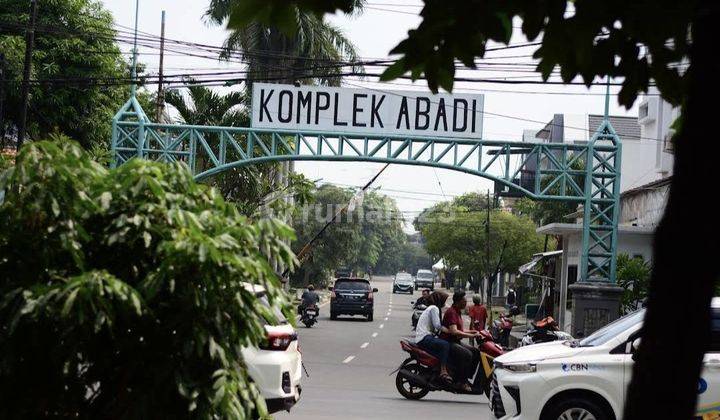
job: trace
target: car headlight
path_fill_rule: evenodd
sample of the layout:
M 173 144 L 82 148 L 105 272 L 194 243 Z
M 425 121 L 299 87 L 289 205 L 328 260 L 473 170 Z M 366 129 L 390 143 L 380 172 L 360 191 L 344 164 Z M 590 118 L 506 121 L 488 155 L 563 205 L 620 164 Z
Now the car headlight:
M 497 367 L 513 372 L 518 373 L 525 373 L 536 372 L 537 366 L 536 368 L 536 363 L 520 363 L 516 364 L 503 364 Z

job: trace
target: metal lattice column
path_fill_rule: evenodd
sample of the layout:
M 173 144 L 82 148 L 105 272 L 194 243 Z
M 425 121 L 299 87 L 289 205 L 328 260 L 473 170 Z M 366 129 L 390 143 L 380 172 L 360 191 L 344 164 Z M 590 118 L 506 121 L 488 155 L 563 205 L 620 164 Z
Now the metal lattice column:
M 617 246 L 617 228 L 620 205 L 619 200 L 620 188 L 621 146 L 618 136 L 612 126 L 606 118 L 590 140 L 586 154 L 585 201 L 584 201 L 582 247 L 580 281 L 599 281 L 615 283 Z M 615 146 L 609 149 L 597 147 L 604 144 L 610 144 Z

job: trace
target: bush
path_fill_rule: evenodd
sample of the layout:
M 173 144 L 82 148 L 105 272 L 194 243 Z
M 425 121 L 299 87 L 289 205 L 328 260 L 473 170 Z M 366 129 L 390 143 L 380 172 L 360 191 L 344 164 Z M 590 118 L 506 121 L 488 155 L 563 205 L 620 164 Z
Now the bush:
M 291 228 L 275 220 L 249 221 L 212 189 L 196 183 L 185 167 L 134 160 L 110 171 L 95 163 L 72 141 L 28 143 L 20 153 L 16 165 L 0 175 L 0 191 L 6 191 L 0 210 L 0 418 L 78 417 L 83 418 L 241 418 L 266 414 L 264 403 L 244 369 L 240 347 L 256 345 L 265 337 L 263 323 L 274 317 L 241 282 L 264 285 L 271 303 L 289 308 L 271 265 L 274 259 L 292 266 L 296 259 L 284 242 L 292 236 Z
M 648 292 L 651 269 L 650 265 L 641 258 L 631 257 L 623 253 L 618 255 L 617 260 L 617 279 L 618 285 L 624 289 L 621 299 L 621 305 L 623 313 L 627 313 L 635 310 L 639 308 L 646 297 Z

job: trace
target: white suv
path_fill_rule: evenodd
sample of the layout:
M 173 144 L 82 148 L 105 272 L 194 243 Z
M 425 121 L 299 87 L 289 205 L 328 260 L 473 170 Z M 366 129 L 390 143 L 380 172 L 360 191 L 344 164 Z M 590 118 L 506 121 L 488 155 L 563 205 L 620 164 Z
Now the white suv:
M 582 340 L 572 340 L 539 344 L 518 348 L 495 359 L 495 369 L 491 385 L 490 404 L 491 414 L 496 418 L 521 420 L 526 419 L 540 420 L 573 418 L 594 419 L 617 419 L 622 417 L 622 411 L 625 404 L 625 390 L 631 378 L 633 365 L 632 354 L 639 344 L 639 334 L 645 311 L 639 310 L 615 321 Z M 714 298 L 712 302 L 713 324 L 711 351 L 705 355 L 704 366 L 699 383 L 698 415 L 720 410 L 720 323 L 720 299 Z
M 296 332 L 278 308 L 271 307 L 265 295 L 265 290 L 262 286 L 246 284 L 246 289 L 253 291 L 260 300 L 273 311 L 278 321 L 277 323 L 266 323 L 265 328 L 267 335 L 267 342 L 258 348 L 244 347 L 242 353 L 250 376 L 266 401 L 267 406 L 270 413 L 282 410 L 290 410 L 299 399 L 301 391 L 302 363 Z

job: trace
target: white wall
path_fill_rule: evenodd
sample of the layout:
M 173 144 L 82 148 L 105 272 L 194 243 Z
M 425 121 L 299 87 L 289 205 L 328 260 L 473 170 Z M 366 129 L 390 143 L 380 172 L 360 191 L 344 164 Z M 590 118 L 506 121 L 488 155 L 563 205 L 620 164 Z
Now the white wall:
M 659 223 L 665 209 L 669 193 L 669 184 L 650 189 L 644 190 L 621 197 L 621 202 L 620 225 L 630 225 L 654 227 Z
M 628 159 L 633 159 L 638 156 L 645 162 L 651 165 L 644 172 L 631 167 L 623 173 L 622 190 L 631 189 L 662 178 L 672 175 L 672 170 L 674 155 L 666 149 L 666 141 L 672 134 L 671 125 L 679 115 L 679 108 L 675 108 L 665 101 L 661 99 L 656 88 L 651 87 L 647 95 L 640 98 L 639 107 L 639 122 L 641 129 L 641 135 L 642 139 L 638 142 L 639 146 L 635 150 L 625 151 L 625 145 L 623 151 L 623 161 L 629 153 Z M 622 169 L 625 171 L 625 164 Z

